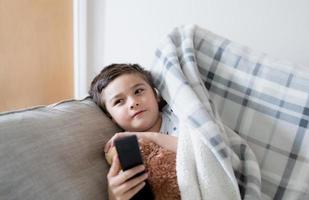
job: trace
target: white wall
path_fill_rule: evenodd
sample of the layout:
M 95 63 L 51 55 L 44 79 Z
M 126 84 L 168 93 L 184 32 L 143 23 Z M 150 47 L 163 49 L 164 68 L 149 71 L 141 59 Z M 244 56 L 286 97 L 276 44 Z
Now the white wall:
M 104 22 L 105 26 L 104 37 L 104 64 L 108 64 L 114 62 L 137 62 L 146 65 L 150 65 L 154 57 L 153 53 L 160 40 L 176 26 L 184 24 L 195 24 L 208 29 L 218 34 L 261 51 L 268 53 L 277 58 L 290 60 L 290 61 L 309 66 L 309 0 L 131 0 L 127 1 L 123 0 L 106 0 Z
M 103 53 L 104 49 L 104 32 L 105 28 L 104 23 L 104 15 L 105 11 L 104 0 L 73 0 L 74 4 L 74 97 L 77 99 L 81 99 L 88 95 L 89 86 L 93 78 L 98 72 L 99 69 L 103 67 L 104 59 Z
M 81 63 L 76 62 L 75 66 L 84 66 L 85 70 L 80 73 L 86 76 L 80 85 L 88 85 L 83 88 L 88 88 L 90 82 L 96 73 L 104 66 L 111 63 L 120 62 L 140 63 L 145 66 L 150 66 L 154 58 L 154 52 L 161 39 L 167 35 L 174 27 L 185 24 L 196 24 L 244 45 L 269 54 L 276 58 L 292 61 L 309 67 L 309 0 L 303 0 L 73 0 L 81 3 L 80 21 L 87 30 L 79 31 L 83 37 L 79 38 L 80 47 L 79 54 L 74 56 L 80 59 Z M 86 89 L 82 89 L 79 93 L 86 94 Z

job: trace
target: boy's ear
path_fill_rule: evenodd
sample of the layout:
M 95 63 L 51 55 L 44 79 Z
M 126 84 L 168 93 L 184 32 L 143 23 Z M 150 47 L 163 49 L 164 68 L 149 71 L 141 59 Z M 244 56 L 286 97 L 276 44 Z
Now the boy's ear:
M 158 103 L 161 101 L 161 97 L 158 90 L 156 88 L 154 89 L 155 91 L 156 99 Z

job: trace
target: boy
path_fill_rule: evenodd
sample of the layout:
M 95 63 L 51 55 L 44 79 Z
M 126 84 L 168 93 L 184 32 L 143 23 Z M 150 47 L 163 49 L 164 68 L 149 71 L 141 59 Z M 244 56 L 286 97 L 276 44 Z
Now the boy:
M 161 113 L 159 109 L 160 98 L 154 86 L 150 73 L 146 71 L 136 64 L 112 64 L 103 69 L 92 81 L 89 93 L 96 104 L 100 106 L 107 115 L 126 132 L 118 133 L 114 135 L 105 147 L 105 152 L 108 152 L 109 148 L 113 145 L 113 141 L 117 138 L 129 135 L 135 135 L 140 139 L 153 142 L 166 149 L 176 152 L 177 144 L 177 138 L 171 135 L 175 135 L 177 128 L 175 125 L 178 121 L 171 111 L 166 106 Z M 147 177 L 146 173 L 133 179 L 130 178 L 146 169 L 143 165 L 138 166 L 120 173 L 121 169 L 118 158 L 115 156 L 108 174 L 109 199 L 129 199 L 135 195 L 140 189 L 144 187 Z M 158 134 L 160 132 L 167 134 Z

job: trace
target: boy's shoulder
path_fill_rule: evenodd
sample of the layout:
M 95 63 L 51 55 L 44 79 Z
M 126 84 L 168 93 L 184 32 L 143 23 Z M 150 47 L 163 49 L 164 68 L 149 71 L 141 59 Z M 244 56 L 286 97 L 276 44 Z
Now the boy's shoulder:
M 178 134 L 178 119 L 169 105 L 165 105 L 162 109 L 161 113 L 162 117 L 162 122 L 160 132 L 165 134 L 177 136 Z

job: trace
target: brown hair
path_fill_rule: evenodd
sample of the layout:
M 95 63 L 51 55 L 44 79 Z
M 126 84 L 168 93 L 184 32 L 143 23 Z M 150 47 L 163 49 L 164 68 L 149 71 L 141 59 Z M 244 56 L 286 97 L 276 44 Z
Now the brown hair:
M 156 95 L 155 88 L 152 77 L 149 71 L 144 70 L 142 67 L 137 64 L 112 64 L 108 66 L 107 66 L 101 70 L 101 72 L 95 77 L 91 83 L 89 94 L 90 96 L 93 100 L 104 112 L 108 114 L 107 110 L 106 110 L 104 102 L 102 102 L 101 94 L 104 88 L 106 88 L 110 82 L 111 82 L 118 77 L 125 74 L 138 73 L 151 87 Z

